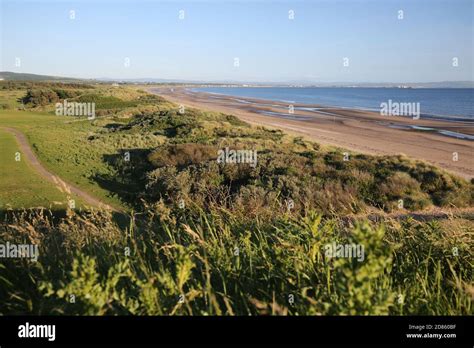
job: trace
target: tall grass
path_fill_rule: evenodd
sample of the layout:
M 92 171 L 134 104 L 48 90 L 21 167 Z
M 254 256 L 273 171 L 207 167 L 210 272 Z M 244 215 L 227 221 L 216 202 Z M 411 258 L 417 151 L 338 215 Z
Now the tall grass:
M 13 214 L 1 228 L 1 240 L 19 243 L 32 242 L 41 245 L 38 263 L 21 259 L 8 259 L 0 265 L 0 313 L 117 315 L 122 314 L 149 315 L 253 315 L 259 314 L 289 315 L 401 315 L 412 314 L 445 315 L 472 314 L 472 223 L 447 220 L 443 223 L 424 224 L 410 219 L 400 222 L 391 219 L 377 223 L 366 221 L 343 222 L 338 219 L 322 219 L 320 215 L 311 213 L 299 220 L 285 214 L 270 222 L 237 220 L 232 214 L 211 214 L 194 207 L 172 210 L 166 222 L 154 213 L 134 214 L 120 227 L 108 213 L 72 213 L 58 221 L 46 212 Z M 328 258 L 323 247 L 332 242 L 362 244 L 365 249 L 365 261 L 359 262 L 353 258 Z M 457 250 L 456 256 L 452 253 L 454 246 Z
M 100 198 L 134 210 L 125 216 L 102 211 L 63 212 L 63 216 L 43 210 L 7 211 L 0 221 L 0 243 L 33 243 L 41 246 L 38 263 L 22 259 L 2 259 L 0 266 L 0 314 L 181 315 L 340 315 L 411 314 L 444 315 L 473 314 L 473 218 L 425 216 L 427 221 L 410 218 L 409 212 L 429 208 L 472 207 L 474 200 L 473 184 L 428 164 L 401 156 L 379 157 L 355 154 L 346 162 L 340 149 L 327 148 L 271 130 L 251 127 L 232 116 L 190 109 L 181 114 L 176 105 L 134 89 L 91 86 L 82 90 L 78 100 L 96 100 L 105 116 L 90 122 L 17 112 L 9 122 L 17 122 L 25 132 L 42 162 L 52 171 Z M 215 159 L 217 150 L 226 147 L 258 150 L 257 166 L 219 165 Z M 328 257 L 324 248 L 331 243 L 364 246 L 364 259 Z M 386 212 L 397 212 L 402 218 L 392 220 Z M 75 94 L 81 86 L 72 85 L 67 92 Z M 374 214 L 383 218 L 374 222 L 366 218 Z M 131 156 L 128 162 L 123 158 L 126 152 Z M 289 199 L 294 202 L 293 209 L 288 208 Z

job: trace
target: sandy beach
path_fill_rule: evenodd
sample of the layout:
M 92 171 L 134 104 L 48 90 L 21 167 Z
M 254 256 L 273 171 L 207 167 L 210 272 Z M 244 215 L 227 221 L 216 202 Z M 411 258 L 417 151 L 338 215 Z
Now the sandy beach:
M 191 91 L 183 87 L 148 87 L 148 91 L 162 96 L 171 101 L 189 107 L 232 114 L 251 124 L 281 129 L 289 133 L 302 136 L 322 144 L 336 146 L 357 152 L 379 155 L 390 155 L 403 154 L 415 159 L 423 160 L 441 167 L 467 179 L 474 178 L 474 141 L 447 136 L 440 133 L 447 131 L 474 136 L 474 122 L 452 122 L 420 118 L 416 119 L 400 116 L 383 116 L 375 112 L 342 108 L 326 107 L 321 105 L 293 104 L 294 111 L 290 112 L 289 105 L 281 102 L 248 98 L 228 96 Z M 455 160 L 453 153 L 457 153 L 457 161 Z M 414 130 L 413 126 L 423 128 Z

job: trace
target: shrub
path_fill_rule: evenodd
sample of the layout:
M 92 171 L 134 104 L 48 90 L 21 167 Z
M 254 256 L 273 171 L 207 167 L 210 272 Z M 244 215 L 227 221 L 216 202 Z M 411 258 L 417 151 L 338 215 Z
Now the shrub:
M 345 242 L 363 246 L 365 259 L 361 261 L 353 258 L 340 258 L 335 261 L 332 281 L 336 293 L 332 296 L 333 300 L 328 305 L 329 314 L 338 315 L 386 315 L 390 313 L 390 308 L 394 305 L 395 296 L 389 276 L 392 264 L 392 251 L 390 246 L 383 240 L 385 232 L 383 227 L 373 229 L 367 223 L 356 226 Z
M 409 174 L 402 172 L 395 172 L 377 186 L 378 188 L 376 195 L 377 199 L 376 200 L 380 205 L 390 210 L 397 209 L 399 200 L 401 200 L 404 208 L 412 210 L 421 209 L 428 205 L 430 203 L 429 196 L 427 193 L 421 191 L 420 183 L 414 179 Z
M 156 148 L 148 157 L 148 159 L 155 167 L 170 166 L 179 166 L 177 167 L 187 166 L 191 164 L 199 164 L 211 160 L 215 160 L 217 157 L 217 151 L 216 147 L 208 145 L 189 143 L 183 143 L 185 144 L 170 145 Z
M 53 90 L 49 89 L 29 89 L 26 94 L 22 99 L 22 102 L 26 105 L 32 107 L 43 106 L 54 103 L 59 102 L 59 97 Z

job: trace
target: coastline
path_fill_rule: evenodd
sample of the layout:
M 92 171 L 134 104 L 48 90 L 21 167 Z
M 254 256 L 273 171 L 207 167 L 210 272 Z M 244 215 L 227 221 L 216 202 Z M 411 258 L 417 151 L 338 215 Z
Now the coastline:
M 415 120 L 409 117 L 397 116 L 383 116 L 374 111 L 336 107 L 331 107 L 315 104 L 306 104 L 294 103 L 294 113 L 288 112 L 288 103 L 283 102 L 193 91 L 184 87 L 147 87 L 148 92 L 160 95 L 175 103 L 195 108 L 232 114 L 249 123 L 254 125 L 280 129 L 294 135 L 299 135 L 324 145 L 334 146 L 357 152 L 376 155 L 394 155 L 403 154 L 409 157 L 429 162 L 467 179 L 474 178 L 474 129 L 472 122 L 439 120 L 439 119 L 422 118 Z M 456 137 L 459 134 L 469 137 L 464 139 Z M 457 153 L 457 161 L 453 160 L 454 153 Z
M 256 90 L 260 89 L 274 90 L 283 89 L 287 90 L 298 89 L 305 89 L 316 90 L 321 89 L 326 91 L 332 89 L 336 91 L 353 89 L 354 90 L 392 90 L 396 91 L 406 89 L 404 88 L 365 88 L 333 87 L 329 88 L 319 87 L 257 87 L 253 86 L 249 87 L 225 87 L 218 87 L 219 91 L 212 91 L 205 87 L 186 87 L 187 90 L 194 93 L 206 93 L 212 95 L 213 98 L 226 97 L 232 97 L 236 100 L 241 102 L 248 103 L 240 98 L 252 100 L 283 103 L 287 106 L 290 104 L 309 105 L 313 105 L 312 99 L 319 98 L 317 95 L 311 96 L 311 100 L 306 100 L 300 96 L 296 96 L 300 100 L 293 100 L 287 99 L 295 96 L 289 95 L 285 98 L 278 97 L 278 94 L 257 97 L 259 96 L 241 94 L 233 92 L 229 93 L 224 92 L 224 90 Z M 339 103 L 334 100 L 330 101 L 323 101 L 327 96 L 322 95 L 323 100 L 318 105 L 323 106 L 328 109 L 342 109 L 364 111 L 380 113 L 380 98 L 374 106 L 373 102 L 360 101 L 357 103 L 366 103 L 366 105 L 353 105 L 354 101 L 349 104 L 340 100 Z M 430 112 L 420 112 L 420 118 L 443 121 L 456 122 L 465 122 L 470 123 L 474 126 L 474 114 L 470 116 L 466 115 L 461 112 L 454 114 L 451 111 L 445 114 Z M 460 90 L 467 90 L 474 93 L 474 88 L 462 88 L 460 89 L 446 88 L 445 91 Z M 410 90 L 440 90 L 435 88 L 407 88 Z M 407 96 L 393 96 L 394 99 L 404 100 Z M 341 95 L 335 98 L 342 98 Z

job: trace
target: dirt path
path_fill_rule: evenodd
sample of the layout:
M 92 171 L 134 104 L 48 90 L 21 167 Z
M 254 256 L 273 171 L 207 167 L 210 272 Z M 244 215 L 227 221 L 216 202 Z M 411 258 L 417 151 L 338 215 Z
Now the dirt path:
M 23 133 L 16 129 L 8 127 L 1 127 L 0 129 L 7 131 L 15 137 L 20 149 L 33 169 L 41 176 L 48 181 L 52 183 L 62 192 L 69 194 L 73 194 L 79 197 L 88 204 L 103 209 L 117 211 L 116 209 L 108 205 L 86 192 L 73 185 L 66 182 L 46 169 L 40 162 L 32 150 L 26 137 Z

